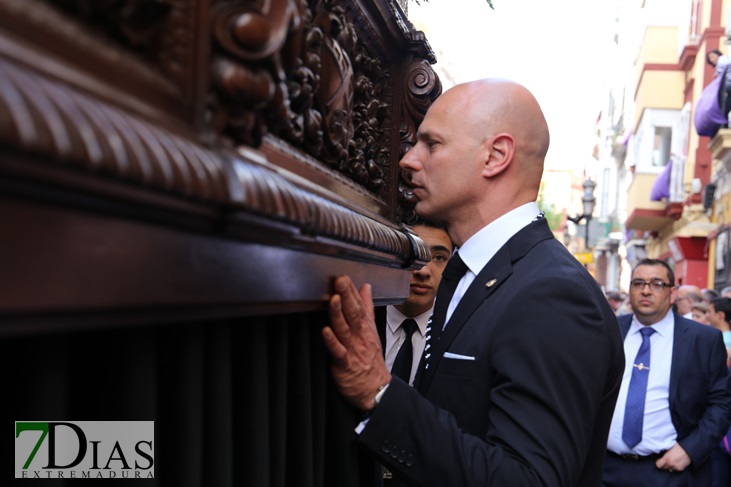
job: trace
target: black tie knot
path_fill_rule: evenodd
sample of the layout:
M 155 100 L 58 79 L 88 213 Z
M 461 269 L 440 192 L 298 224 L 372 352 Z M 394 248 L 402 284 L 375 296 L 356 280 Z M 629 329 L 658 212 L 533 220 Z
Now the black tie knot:
M 457 252 L 456 251 L 452 257 L 449 260 L 446 265 L 441 278 L 453 281 L 459 281 L 465 274 L 468 268 Z
M 406 339 L 410 339 L 413 334 L 418 327 L 416 321 L 410 318 L 408 318 L 402 322 L 401 327 L 403 329 L 406 336 Z

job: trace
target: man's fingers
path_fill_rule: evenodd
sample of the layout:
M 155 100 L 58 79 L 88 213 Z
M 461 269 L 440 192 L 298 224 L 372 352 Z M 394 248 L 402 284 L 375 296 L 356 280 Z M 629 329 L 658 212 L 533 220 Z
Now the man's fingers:
M 684 449 L 680 445 L 676 443 L 671 449 L 664 453 L 664 455 L 656 461 L 656 467 L 662 470 L 666 470 L 670 472 L 679 472 L 684 470 L 690 463 L 690 459 Z
M 372 297 L 372 289 L 370 284 L 363 284 L 360 289 L 360 295 L 362 302 L 363 307 L 366 314 L 369 320 L 375 322 L 375 318 L 374 307 Z
M 336 293 L 340 296 L 341 310 L 344 319 L 351 328 L 355 329 L 363 325 L 368 318 L 365 308 L 364 299 L 356 289 L 351 279 L 347 276 L 341 276 L 336 279 L 334 288 Z M 362 289 L 366 287 L 369 289 L 365 293 L 372 308 L 372 300 L 370 297 L 370 285 L 364 285 Z
M 374 315 L 371 286 L 365 283 L 358 291 L 349 276 L 338 276 L 334 282 L 334 293 L 331 297 L 329 303 L 330 326 L 322 333 L 330 351 L 337 359 L 346 360 L 348 351 L 358 343 L 367 342 L 370 338 L 370 333 L 377 334 L 374 323 Z
M 351 338 L 351 334 L 350 325 L 343 314 L 342 303 L 342 297 L 338 294 L 334 294 L 330 299 L 329 305 L 330 325 L 331 330 L 337 339 L 344 347 L 348 348 Z
M 347 354 L 347 350 L 341 343 L 333 331 L 330 327 L 327 326 L 322 329 L 323 342 L 324 341 L 326 347 L 335 361 L 342 362 L 345 358 Z

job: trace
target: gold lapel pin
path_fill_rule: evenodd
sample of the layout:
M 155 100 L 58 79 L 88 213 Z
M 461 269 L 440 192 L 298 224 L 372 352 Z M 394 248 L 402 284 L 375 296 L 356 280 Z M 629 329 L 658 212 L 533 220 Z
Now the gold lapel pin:
M 498 280 L 494 278 L 492 279 L 486 283 L 486 287 L 489 288 L 493 286 L 497 281 Z

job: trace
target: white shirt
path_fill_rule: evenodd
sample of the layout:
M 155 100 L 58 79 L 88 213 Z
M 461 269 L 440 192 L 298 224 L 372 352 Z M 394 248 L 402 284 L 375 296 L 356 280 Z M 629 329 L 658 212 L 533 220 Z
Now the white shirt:
M 622 439 L 622 433 L 627 394 L 635 358 L 642 342 L 642 336 L 639 330 L 645 327 L 633 316 L 631 324 L 624 342 L 624 349 L 626 360 L 624 373 L 609 432 L 608 449 L 616 453 L 635 453 L 641 455 L 648 455 L 670 449 L 676 443 L 677 433 L 671 419 L 669 404 L 669 391 L 674 335 L 674 315 L 670 309 L 665 317 L 651 326 L 656 332 L 650 335 L 650 365 L 645 405 L 642 440 L 633 448 L 629 448 Z
M 404 341 L 405 337 L 405 331 L 400 327 L 403 321 L 409 318 L 402 313 L 393 306 L 388 306 L 386 318 L 387 322 L 386 333 L 385 361 L 387 367 L 390 371 L 400 348 Z M 412 335 L 413 357 L 409 384 L 413 385 L 414 378 L 425 346 L 425 330 L 429 319 L 432 313 L 432 308 L 426 312 L 411 318 L 416 321 L 418 328 Z
M 521 206 L 507 213 L 486 226 L 471 237 L 459 248 L 459 255 L 468 268 L 468 270 L 460 281 L 449 304 L 445 320 L 445 327 L 461 299 L 478 274 L 505 243 L 517 233 L 532 222 L 540 213 L 537 203 L 532 202 Z
M 457 305 L 477 275 L 487 263 L 508 240 L 535 219 L 541 213 L 536 202 L 530 202 L 511 211 L 489 224 L 467 240 L 459 250 L 459 255 L 467 266 L 468 270 L 458 284 L 447 311 L 445 326 Z M 368 418 L 357 425 L 355 432 L 359 435 L 368 423 Z M 421 322 L 417 321 L 422 338 L 425 329 Z M 387 311 L 387 323 L 392 322 L 389 315 L 392 306 L 388 306 Z M 412 373 L 411 382 L 413 382 L 415 371 L 415 367 L 419 362 L 412 365 Z M 416 360 L 417 354 L 415 341 L 414 346 L 414 356 Z M 423 351 L 423 343 L 419 349 Z M 387 337 L 387 352 L 389 347 Z M 431 315 L 431 311 L 425 314 Z M 421 352 L 418 356 L 420 361 Z M 398 321 L 398 326 L 402 321 Z M 387 362 L 387 367 L 391 367 Z

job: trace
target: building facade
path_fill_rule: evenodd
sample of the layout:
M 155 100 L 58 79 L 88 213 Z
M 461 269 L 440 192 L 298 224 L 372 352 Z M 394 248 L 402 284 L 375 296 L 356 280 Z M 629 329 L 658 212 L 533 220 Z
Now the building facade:
M 614 86 L 610 99 L 615 109 L 612 125 L 605 126 L 602 149 L 605 159 L 606 177 L 600 182 L 609 186 L 608 193 L 618 195 L 616 218 L 624 223 L 624 236 L 618 249 L 629 267 L 644 257 L 664 259 L 673 266 L 678 284 L 692 284 L 704 288 L 718 287 L 710 264 L 718 220 L 704 203 L 704 196 L 714 185 L 713 156 L 709 137 L 697 135 L 693 121 L 694 108 L 705 86 L 713 79 L 714 69 L 706 63 L 706 53 L 714 49 L 726 50 L 725 19 L 728 2 L 723 0 L 687 0 L 665 1 L 646 0 L 623 8 L 618 16 L 619 46 L 625 40 L 620 56 L 633 70 Z

